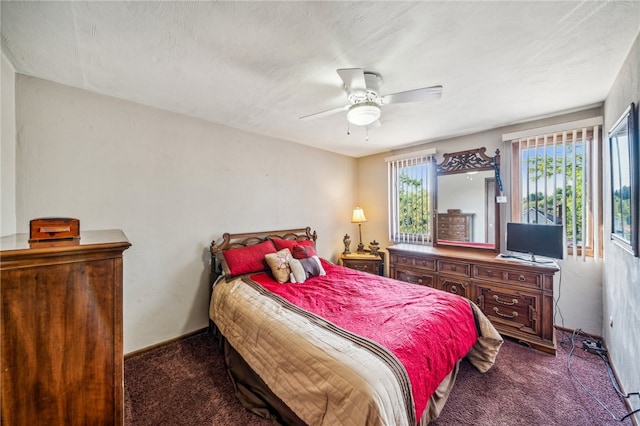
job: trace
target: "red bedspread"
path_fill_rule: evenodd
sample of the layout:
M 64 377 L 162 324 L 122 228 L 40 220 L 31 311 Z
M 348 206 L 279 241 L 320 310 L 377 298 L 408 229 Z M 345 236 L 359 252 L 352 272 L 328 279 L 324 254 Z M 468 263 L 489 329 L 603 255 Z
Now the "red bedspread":
M 462 297 L 422 286 L 402 283 L 398 281 L 349 269 L 322 261 L 327 276 L 311 278 L 303 284 L 279 284 L 267 273 L 252 275 L 251 279 L 294 304 L 327 320 L 347 330 L 381 344 L 393 353 L 406 368 L 411 383 L 416 412 L 416 419 L 420 419 L 430 397 L 458 360 L 465 356 L 477 339 L 477 335 L 472 310 L 467 300 Z

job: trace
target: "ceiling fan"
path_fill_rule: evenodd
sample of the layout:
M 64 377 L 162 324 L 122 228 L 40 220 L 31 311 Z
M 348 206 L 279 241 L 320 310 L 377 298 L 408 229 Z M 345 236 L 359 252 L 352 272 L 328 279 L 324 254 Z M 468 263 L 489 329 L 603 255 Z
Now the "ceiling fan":
M 367 72 L 360 68 L 337 69 L 338 74 L 343 82 L 349 104 L 339 107 L 301 117 L 300 120 L 309 120 L 327 116 L 342 111 L 347 111 L 347 119 L 349 123 L 359 126 L 379 125 L 378 119 L 380 118 L 382 106 L 386 104 L 429 101 L 441 99 L 443 87 L 440 85 L 417 89 L 380 96 L 380 88 L 382 81 L 381 75 L 371 72 Z

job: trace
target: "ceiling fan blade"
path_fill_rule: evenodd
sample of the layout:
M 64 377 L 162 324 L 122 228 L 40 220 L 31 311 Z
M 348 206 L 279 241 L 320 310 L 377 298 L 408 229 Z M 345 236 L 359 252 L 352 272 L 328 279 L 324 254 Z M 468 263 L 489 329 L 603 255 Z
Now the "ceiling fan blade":
M 308 115 L 298 118 L 301 120 L 306 121 L 315 119 L 330 115 L 331 115 L 338 112 L 347 110 L 348 109 L 350 105 L 346 105 L 346 106 L 339 107 Z
M 399 103 L 416 102 L 437 100 L 441 98 L 443 89 L 444 88 L 440 85 L 412 90 L 386 95 L 381 98 L 384 104 Z
M 356 94 L 361 93 L 366 93 L 366 88 L 367 90 L 363 69 L 359 68 L 350 68 L 346 69 L 338 69 L 337 72 L 340 77 L 343 81 L 346 88 L 348 92 Z

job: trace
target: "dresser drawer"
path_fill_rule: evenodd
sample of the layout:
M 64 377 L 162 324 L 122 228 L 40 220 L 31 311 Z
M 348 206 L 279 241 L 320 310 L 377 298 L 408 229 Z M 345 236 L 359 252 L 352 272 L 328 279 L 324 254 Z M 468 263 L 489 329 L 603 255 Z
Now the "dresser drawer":
M 343 266 L 352 269 L 360 271 L 378 275 L 380 266 L 382 261 L 370 260 L 349 260 L 343 259 Z
M 506 271 L 504 279 L 507 282 L 518 285 L 531 287 L 539 289 L 542 288 L 542 282 L 543 278 L 541 274 L 537 274 L 528 272 Z
M 446 260 L 437 260 L 437 271 L 439 272 L 467 277 L 471 277 L 470 276 L 471 265 L 467 263 L 457 262 Z
M 435 265 L 436 263 L 434 259 L 417 256 L 413 256 L 400 254 L 391 254 L 391 263 L 398 265 L 408 266 L 430 271 L 435 271 Z
M 467 228 L 466 224 L 445 223 L 440 223 L 438 229 L 441 230 L 446 230 L 455 231 L 466 232 Z
M 441 290 L 464 297 L 468 299 L 472 299 L 471 288 L 470 281 L 461 278 L 444 276 L 445 275 L 438 275 L 438 288 Z
M 458 215 L 438 214 L 438 224 L 443 224 L 447 223 L 456 224 L 466 224 L 470 222 L 471 216 L 467 215 Z
M 466 232 L 456 231 L 443 230 L 439 230 L 438 233 L 438 238 L 441 239 L 456 241 L 468 241 L 468 236 Z
M 430 274 L 424 274 L 417 271 L 413 271 L 404 269 L 396 269 L 394 276 L 395 279 L 409 283 L 414 284 L 424 285 L 430 287 L 435 288 L 435 283 L 434 276 Z
M 539 307 L 541 302 L 539 294 L 522 292 L 508 288 L 504 288 L 482 283 L 476 283 L 477 303 L 480 308 L 483 312 L 491 321 L 494 325 L 498 325 L 508 333 L 509 330 L 516 332 L 531 334 L 538 336 L 540 333 L 540 318 Z
M 534 273 L 509 270 L 504 270 L 499 268 L 482 266 L 474 266 L 473 273 L 474 278 L 478 278 L 488 280 L 499 280 L 511 284 L 537 289 L 542 289 L 543 275 Z

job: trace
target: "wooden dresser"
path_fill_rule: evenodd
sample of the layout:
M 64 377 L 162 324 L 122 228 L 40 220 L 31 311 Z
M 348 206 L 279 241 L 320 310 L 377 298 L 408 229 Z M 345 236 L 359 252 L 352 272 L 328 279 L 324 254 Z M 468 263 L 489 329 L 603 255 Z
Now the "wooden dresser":
M 440 240 L 456 241 L 467 242 L 472 241 L 473 233 L 473 213 L 439 213 L 437 216 L 437 238 Z
M 475 302 L 501 334 L 517 339 L 536 349 L 552 354 L 556 354 L 556 337 L 553 321 L 553 276 L 558 270 L 557 265 L 547 265 L 496 258 L 496 253 L 488 253 L 460 248 L 438 248 L 405 244 L 388 247 L 390 277 L 411 283 L 425 285 L 463 296 Z
M 63 242 L 57 245 L 42 243 L 30 247 L 27 233 L 4 237 L 0 240 L 1 318 L 1 425 L 123 425 L 123 380 L 122 305 L 123 253 L 130 245 L 122 231 L 116 230 L 82 232 L 80 240 Z

